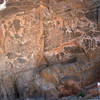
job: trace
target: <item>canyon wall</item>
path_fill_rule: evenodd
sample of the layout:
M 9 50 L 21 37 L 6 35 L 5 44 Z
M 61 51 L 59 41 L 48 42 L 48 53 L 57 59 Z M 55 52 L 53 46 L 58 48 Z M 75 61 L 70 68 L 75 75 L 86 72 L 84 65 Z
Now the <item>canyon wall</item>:
M 92 83 L 96 81 L 100 78 L 99 74 L 100 70 L 100 0 L 7 0 L 7 8 L 1 11 L 0 12 L 0 100 L 18 100 L 16 99 L 24 100 L 28 98 L 35 98 L 41 96 L 48 98 L 52 97 L 46 100 L 51 100 L 58 97 L 59 92 L 59 88 L 61 84 L 66 85 L 66 81 L 67 81 L 69 76 L 72 79 L 77 80 L 85 86 Z

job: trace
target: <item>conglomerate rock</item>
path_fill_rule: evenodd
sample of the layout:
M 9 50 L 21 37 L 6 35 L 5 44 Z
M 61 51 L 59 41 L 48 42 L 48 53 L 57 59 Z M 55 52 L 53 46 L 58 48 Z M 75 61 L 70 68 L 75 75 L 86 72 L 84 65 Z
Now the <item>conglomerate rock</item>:
M 75 85 L 72 90 L 78 90 L 77 93 L 78 93 L 80 89 L 78 89 L 78 83 L 82 84 L 83 87 L 96 81 L 100 78 L 99 74 L 100 70 L 100 0 L 7 0 L 7 8 L 1 11 L 0 12 L 0 89 L 0 100 L 14 100 L 18 99 L 23 100 L 28 98 L 32 98 L 42 96 L 49 100 L 56 100 L 60 92 L 59 88 L 62 84 L 63 87 L 67 86 L 67 87 L 63 89 L 67 92 L 68 82 Z M 69 92 L 69 96 L 74 94 Z M 68 77 L 72 77 L 73 78 L 68 80 Z M 65 92 L 65 97 L 67 95 Z

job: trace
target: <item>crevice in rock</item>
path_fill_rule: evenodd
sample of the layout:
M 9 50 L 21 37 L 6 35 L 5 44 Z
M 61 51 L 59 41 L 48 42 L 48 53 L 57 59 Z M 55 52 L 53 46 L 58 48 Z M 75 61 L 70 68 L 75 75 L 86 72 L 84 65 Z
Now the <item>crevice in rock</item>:
M 16 79 L 13 84 L 14 85 L 15 97 L 17 99 L 21 98 L 20 97 L 19 91 L 18 88 L 16 81 Z

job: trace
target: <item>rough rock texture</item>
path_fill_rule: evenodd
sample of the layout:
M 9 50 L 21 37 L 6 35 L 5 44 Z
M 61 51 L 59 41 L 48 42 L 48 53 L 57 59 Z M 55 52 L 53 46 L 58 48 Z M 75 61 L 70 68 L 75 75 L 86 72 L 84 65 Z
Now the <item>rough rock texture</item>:
M 24 100 L 28 98 L 35 98 L 40 96 L 44 96 L 48 100 L 57 100 L 59 93 L 66 96 L 75 94 L 70 91 L 77 90 L 75 93 L 76 95 L 81 89 L 78 84 L 81 84 L 81 88 L 96 81 L 100 78 L 99 74 L 100 70 L 100 0 L 8 0 L 6 9 L 0 12 L 0 100 L 15 100 L 17 99 Z M 63 89 L 69 93 L 61 93 L 60 86 L 62 90 Z M 67 88 L 71 87 L 70 89 Z

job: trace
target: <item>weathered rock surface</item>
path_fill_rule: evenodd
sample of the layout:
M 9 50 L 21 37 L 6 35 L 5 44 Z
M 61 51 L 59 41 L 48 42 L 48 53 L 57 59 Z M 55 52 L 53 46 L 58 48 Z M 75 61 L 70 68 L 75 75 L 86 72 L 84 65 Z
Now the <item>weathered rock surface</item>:
M 63 96 L 74 95 L 80 92 L 83 87 L 97 81 L 100 77 L 99 73 L 100 73 L 100 0 L 7 0 L 7 8 L 1 11 L 0 12 L 0 89 L 0 100 L 15 100 L 19 99 L 22 100 L 40 97 L 44 97 L 48 100 L 56 100 L 61 93 Z M 73 90 L 77 90 L 74 93 Z M 63 89 L 65 92 L 62 93 Z M 67 90 L 71 90 L 70 92 Z

